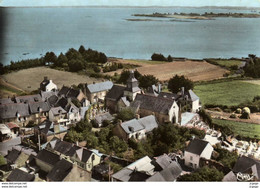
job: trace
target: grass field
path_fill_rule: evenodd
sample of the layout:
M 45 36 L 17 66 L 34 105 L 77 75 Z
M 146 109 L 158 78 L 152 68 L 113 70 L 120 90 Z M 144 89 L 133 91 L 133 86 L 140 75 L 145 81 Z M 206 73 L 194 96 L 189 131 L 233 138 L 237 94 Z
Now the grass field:
M 260 94 L 260 85 L 253 84 L 251 83 L 247 83 L 243 81 L 235 80 L 237 81 L 230 81 L 215 83 L 211 83 L 207 84 L 207 83 L 195 86 L 194 91 L 200 98 L 201 101 L 203 105 L 207 104 L 220 105 L 225 105 L 229 106 L 238 105 L 243 102 L 248 101 L 252 101 L 254 97 Z
M 57 70 L 46 67 L 37 67 L 33 68 L 25 69 L 21 70 L 12 72 L 8 74 L 2 75 L 1 78 L 2 79 L 6 81 L 10 84 L 25 91 L 30 92 L 39 88 L 40 84 L 46 75 L 49 79 L 52 79 L 55 84 L 60 88 L 64 85 L 69 86 L 73 85 L 73 84 L 77 85 L 80 83 L 86 83 L 90 84 L 94 82 L 101 82 L 101 79 L 91 78 L 85 75 L 80 75 L 76 73 L 74 73 L 62 71 Z
M 233 121 L 227 120 L 213 119 L 213 123 L 218 124 L 220 125 L 229 127 L 235 133 L 241 136 L 253 138 L 257 138 L 260 139 L 260 124 L 255 124 L 240 122 Z
M 229 68 L 232 66 L 237 65 L 238 67 L 242 65 L 244 63 L 242 61 L 236 60 L 214 60 L 215 63 L 221 66 Z

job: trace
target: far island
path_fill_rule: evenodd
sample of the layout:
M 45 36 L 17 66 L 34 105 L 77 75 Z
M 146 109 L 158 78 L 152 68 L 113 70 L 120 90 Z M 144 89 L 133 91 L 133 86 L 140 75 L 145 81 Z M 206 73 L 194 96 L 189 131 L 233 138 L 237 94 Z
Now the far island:
M 208 20 L 220 17 L 224 17 L 239 18 L 259 18 L 260 16 L 260 14 L 254 13 L 221 13 L 205 12 L 204 14 L 192 13 L 176 13 L 176 12 L 172 14 L 170 13 L 160 13 L 156 12 L 152 14 L 134 14 L 131 16 L 142 17 L 153 17 L 164 18 L 168 18 L 187 19 L 197 19 Z

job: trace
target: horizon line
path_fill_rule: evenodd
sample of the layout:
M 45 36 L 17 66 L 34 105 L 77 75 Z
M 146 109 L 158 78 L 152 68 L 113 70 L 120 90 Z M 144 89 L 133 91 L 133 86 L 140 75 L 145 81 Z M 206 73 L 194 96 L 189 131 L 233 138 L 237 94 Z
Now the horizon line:
M 64 8 L 68 7 L 75 8 L 81 8 L 85 7 L 96 8 L 172 8 L 194 8 L 224 8 L 222 9 L 229 8 L 237 8 L 256 9 L 260 9 L 260 7 L 242 6 L 162 6 L 156 5 L 148 6 L 144 6 L 120 5 L 82 5 L 84 6 L 76 5 L 66 5 L 54 6 L 56 5 L 50 6 L 1 6 L 0 4 L 0 8 Z

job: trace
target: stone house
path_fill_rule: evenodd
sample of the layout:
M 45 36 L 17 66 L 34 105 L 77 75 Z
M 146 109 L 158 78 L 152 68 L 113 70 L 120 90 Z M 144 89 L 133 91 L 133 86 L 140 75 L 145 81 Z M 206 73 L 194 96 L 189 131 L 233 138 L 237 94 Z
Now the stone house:
M 118 105 L 118 101 L 123 97 L 125 88 L 126 88 L 125 86 L 117 85 L 113 85 L 113 87 L 111 89 L 107 94 L 105 98 L 105 104 L 108 109 L 112 112 L 116 112 L 121 110 L 120 109 Z
M 122 123 L 121 121 L 118 125 L 117 125 L 113 131 L 117 136 L 125 140 L 132 138 L 139 140 L 146 138 L 146 134 L 150 133 L 153 129 L 158 127 L 158 124 L 156 119 L 155 116 L 151 115 L 138 119 L 133 119 Z
M 40 142 L 43 143 L 45 143 L 53 139 L 53 137 L 60 138 L 58 139 L 63 139 L 66 133 L 67 133 L 67 129 L 59 124 L 54 122 L 48 121 L 50 120 L 45 120 L 45 121 L 36 126 L 35 125 L 34 132 L 35 139 L 39 140 L 38 139 L 38 137 L 40 138 Z
M 58 91 L 58 96 L 61 97 L 67 98 L 68 99 L 72 99 L 70 100 L 74 99 L 79 101 L 80 102 L 85 101 L 83 100 L 87 98 L 86 97 L 82 91 L 81 89 L 75 89 L 71 87 L 69 87 L 63 86 L 59 92 Z
M 58 123 L 66 126 L 69 122 L 68 118 L 67 117 L 67 112 L 61 107 L 52 107 L 49 112 L 49 120 L 52 122 L 58 122 Z
M 154 115 L 159 122 L 161 124 L 169 122 L 176 123 L 180 122 L 179 121 L 179 108 L 176 102 L 175 101 L 170 99 L 157 97 L 149 95 L 141 94 L 137 94 L 135 99 L 131 104 L 130 106 L 142 117 L 150 115 Z
M 113 82 L 109 81 L 104 81 L 104 82 L 89 84 L 85 84 L 84 87 L 84 92 L 88 99 L 91 103 L 95 103 L 99 101 L 99 100 L 104 101 L 107 93 L 113 86 Z
M 40 90 L 43 91 L 48 91 L 46 92 L 51 91 L 56 91 L 57 89 L 57 85 L 52 82 L 52 80 L 49 80 L 48 77 L 44 77 L 44 79 L 40 84 Z
M 195 139 L 191 140 L 188 146 L 185 150 L 184 153 L 184 157 L 185 165 L 191 167 L 195 169 L 199 168 L 200 160 L 200 158 L 210 159 L 213 151 L 214 150 L 210 143 L 206 141 L 198 139 Z

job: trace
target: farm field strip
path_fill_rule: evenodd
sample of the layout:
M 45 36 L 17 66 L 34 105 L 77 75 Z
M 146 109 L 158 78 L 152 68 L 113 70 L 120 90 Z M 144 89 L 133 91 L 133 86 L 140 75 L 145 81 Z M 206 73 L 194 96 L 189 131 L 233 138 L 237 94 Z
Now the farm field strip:
M 228 127 L 237 134 L 243 136 L 253 138 L 260 138 L 260 124 L 256 124 L 240 122 L 232 121 L 229 120 L 213 119 L 213 123 L 214 123 Z
M 249 101 L 247 100 L 252 101 L 254 97 L 260 94 L 260 85 L 253 84 L 251 83 L 247 83 L 243 81 L 235 80 L 237 81 L 230 81 L 215 83 L 211 83 L 207 84 L 207 83 L 195 86 L 194 91 L 200 98 L 201 101 L 203 105 L 208 104 L 233 106 L 241 104 L 242 102 Z

